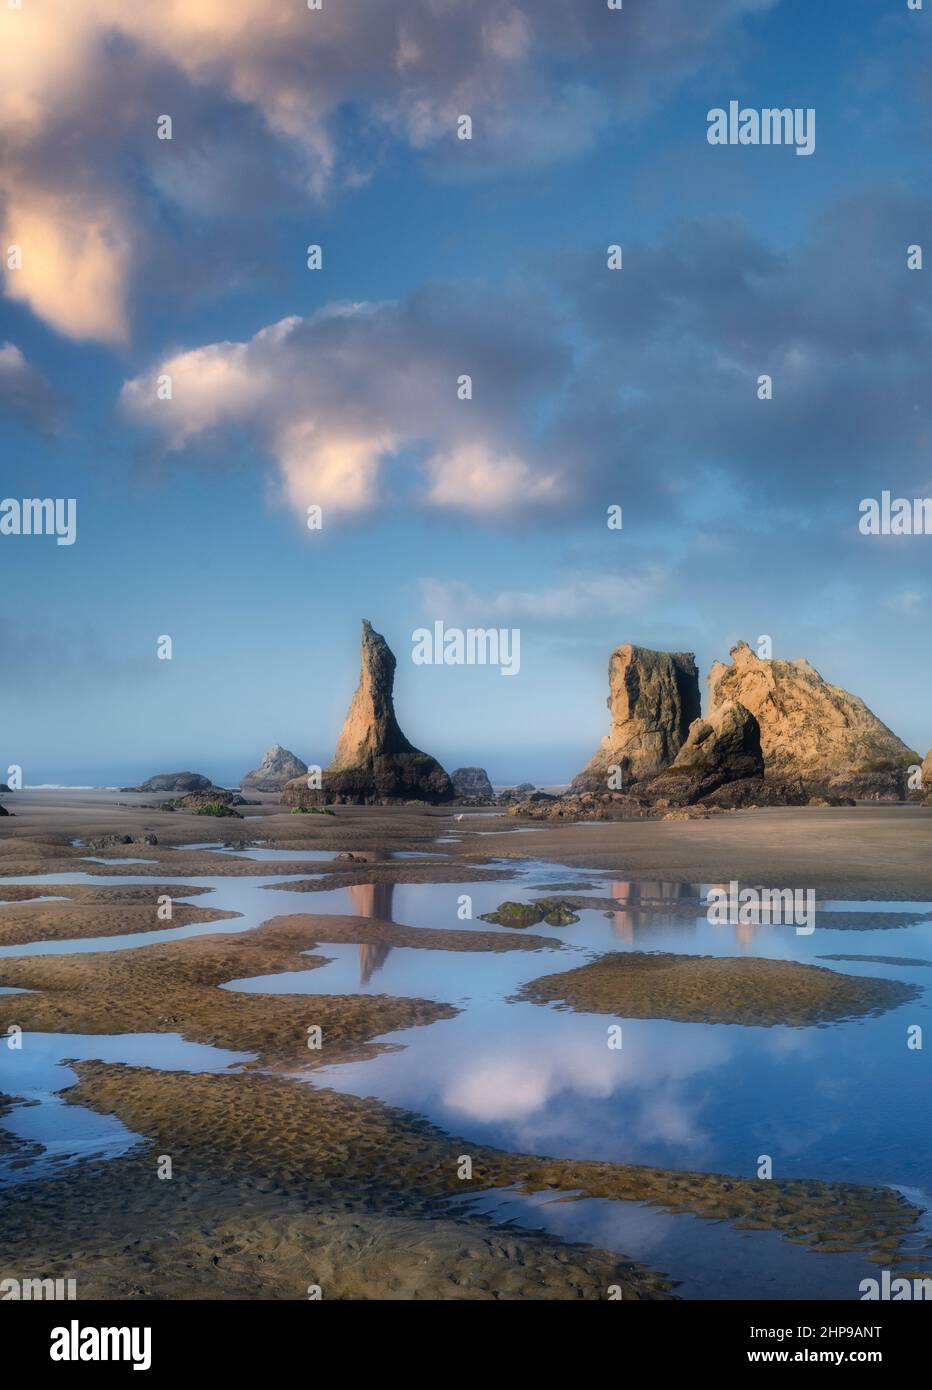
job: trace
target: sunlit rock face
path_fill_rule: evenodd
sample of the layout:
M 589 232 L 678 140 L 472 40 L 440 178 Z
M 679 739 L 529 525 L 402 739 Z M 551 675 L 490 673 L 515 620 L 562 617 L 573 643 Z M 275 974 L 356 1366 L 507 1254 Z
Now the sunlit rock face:
M 624 783 L 651 778 L 670 765 L 687 739 L 690 725 L 701 714 L 698 675 L 694 654 L 659 652 L 625 643 L 613 651 L 609 663 L 609 694 L 607 703 L 611 718 L 611 728 L 591 760 L 573 782 L 572 791 L 605 791 L 612 767 L 617 767 Z
M 363 619 L 360 660 L 360 680 L 339 736 L 333 760 L 322 774 L 320 790 L 308 785 L 308 777 L 300 776 L 286 783 L 282 798 L 290 805 L 310 806 L 323 802 L 370 804 L 397 801 L 446 802 L 454 797 L 453 785 L 447 773 L 434 758 L 414 747 L 401 731 L 394 712 L 393 689 L 396 660 L 383 636 L 375 632 L 368 621 Z
M 710 712 L 726 701 L 737 701 L 757 717 L 766 778 L 800 778 L 833 791 L 873 799 L 895 799 L 906 795 L 907 768 L 919 759 L 858 697 L 829 683 L 805 660 L 762 659 L 743 641 L 731 649 L 732 664 L 714 663 L 709 675 Z
M 259 767 L 245 774 L 241 780 L 241 787 L 265 792 L 281 791 L 287 782 L 308 772 L 308 766 L 293 753 L 275 744 L 265 754 Z

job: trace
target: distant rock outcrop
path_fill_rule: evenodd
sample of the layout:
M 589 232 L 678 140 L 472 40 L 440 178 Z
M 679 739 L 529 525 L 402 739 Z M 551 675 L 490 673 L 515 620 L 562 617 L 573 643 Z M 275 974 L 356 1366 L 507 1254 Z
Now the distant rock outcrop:
M 288 781 L 306 774 L 308 770 L 307 765 L 293 753 L 275 744 L 265 754 L 259 767 L 245 774 L 242 778 L 240 784 L 242 788 L 268 792 L 280 792 Z
M 414 747 L 403 734 L 396 720 L 393 704 L 393 686 L 396 660 L 385 640 L 365 619 L 362 625 L 360 680 L 341 731 L 333 760 L 322 775 L 320 791 L 308 786 L 308 777 L 300 776 L 286 783 L 282 798 L 289 805 L 301 806 L 327 802 L 362 804 L 415 800 L 437 803 L 452 800 L 455 791 L 448 775 L 435 759 Z
M 572 783 L 571 792 L 605 791 L 613 765 L 620 769 L 622 786 L 656 776 L 673 762 L 686 740 L 691 723 L 700 716 L 700 694 L 695 656 L 690 653 L 666 653 L 626 644 L 614 650 L 609 661 L 609 694 L 607 702 L 612 726 L 591 760 Z
M 731 700 L 726 700 L 690 726 L 687 738 L 670 767 L 657 778 L 639 788 L 646 795 L 672 806 L 691 805 L 729 783 L 762 776 L 764 768 L 758 721 L 743 705 Z
M 906 796 L 907 768 L 919 758 L 870 711 L 861 699 L 829 683 L 805 660 L 760 659 L 744 641 L 732 648 L 733 665 L 714 663 L 709 676 L 710 712 L 727 701 L 738 701 L 757 718 L 767 780 L 800 778 L 831 793 L 874 799 L 898 799 Z
M 200 812 L 204 807 L 217 806 L 231 807 L 245 805 L 255 805 L 260 803 L 247 801 L 242 795 L 226 789 L 210 786 L 206 789 L 194 791 L 161 803 L 159 809 L 166 811 L 191 811 Z
M 491 783 L 485 770 L 479 767 L 465 767 L 457 769 L 450 774 L 455 796 L 461 798 L 492 800 L 495 794 Z
M 932 804 L 932 750 L 930 750 L 921 765 L 922 781 L 922 791 L 925 804 Z
M 159 774 L 149 779 L 136 788 L 123 788 L 124 791 L 184 793 L 208 790 L 213 786 L 210 779 L 202 775 L 189 772 L 179 772 L 168 774 Z

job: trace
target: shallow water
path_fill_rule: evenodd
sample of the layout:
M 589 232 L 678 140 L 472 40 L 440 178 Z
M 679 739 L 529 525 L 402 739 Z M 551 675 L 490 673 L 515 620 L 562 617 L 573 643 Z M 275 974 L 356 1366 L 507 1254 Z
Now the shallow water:
M 138 1145 L 140 1138 L 115 1117 L 64 1101 L 61 1093 L 77 1079 L 75 1071 L 63 1060 L 92 1059 L 131 1065 L 158 1066 L 161 1070 L 198 1072 L 223 1070 L 251 1059 L 251 1054 L 229 1051 L 188 1041 L 176 1034 L 150 1033 L 104 1036 L 73 1034 L 24 1033 L 20 1049 L 0 1048 L 0 1088 L 18 1102 L 2 1117 L 2 1127 L 19 1139 L 42 1147 L 41 1154 L 24 1164 L 16 1157 L 0 1157 L 0 1187 L 50 1176 L 57 1168 L 91 1158 L 116 1158 Z
M 574 1200 L 546 1193 L 523 1194 L 500 1188 L 462 1201 L 470 1210 L 491 1216 L 497 1223 L 513 1222 L 525 1228 L 544 1230 L 567 1241 L 582 1242 L 617 1253 L 656 1270 L 676 1271 L 676 1295 L 683 1298 L 714 1299 L 857 1299 L 859 1281 L 870 1273 L 859 1254 L 822 1254 L 784 1240 L 776 1231 L 743 1231 L 726 1223 L 703 1219 L 689 1213 L 668 1213 L 641 1202 L 586 1198 Z
M 932 959 L 932 902 L 833 901 L 817 904 L 814 933 L 802 936 L 791 926 L 710 923 L 702 902 L 710 885 L 612 880 L 594 870 L 530 860 L 482 862 L 515 873 L 512 881 L 441 884 L 373 884 L 297 893 L 288 884 L 310 875 L 160 878 L 159 884 L 207 887 L 192 903 L 241 913 L 233 920 L 74 942 L 50 941 L 0 948 L 0 957 L 130 949 L 183 937 L 251 929 L 274 916 L 296 913 L 366 916 L 425 928 L 545 938 L 545 949 L 473 952 L 324 942 L 313 951 L 328 962 L 319 968 L 229 982 L 223 988 L 257 993 L 380 993 L 450 1002 L 461 1011 L 453 1018 L 387 1035 L 400 1049 L 306 1074 L 309 1083 L 400 1105 L 471 1141 L 522 1151 L 756 1176 L 759 1155 L 770 1154 L 775 1178 L 816 1177 L 900 1186 L 925 1206 L 932 1189 L 929 1053 L 907 1048 L 907 1027 L 929 1025 L 928 967 L 906 962 Z M 617 1020 L 513 1000 L 519 987 L 540 975 L 571 969 L 603 952 L 632 950 L 796 960 L 852 974 L 907 981 L 925 988 L 924 996 L 876 1018 L 804 1029 L 624 1019 L 622 1050 L 607 1047 L 607 1030 Z M 661 1213 L 633 1202 L 564 1202 L 499 1193 L 484 1196 L 498 1219 L 520 1221 L 620 1251 L 682 1279 L 685 1296 L 856 1297 L 860 1258 L 801 1250 L 769 1232 L 737 1232 L 725 1225 Z M 46 1037 L 41 1046 L 46 1088 L 32 1134 L 48 1152 L 123 1152 L 133 1137 L 72 1114 L 54 1098 L 63 1056 L 92 1056 L 156 1066 L 226 1067 L 244 1059 L 154 1034 L 125 1039 Z M 579 923 L 556 929 L 542 922 L 522 932 L 480 921 L 503 901 L 567 894 L 573 890 L 606 905 L 578 909 Z M 212 850 L 269 860 L 332 856 L 322 851 L 241 850 L 213 843 Z M 73 873 L 0 880 L 2 884 L 101 883 L 96 875 Z M 835 953 L 902 957 L 894 964 L 819 959 Z M 0 1047 L 0 1089 L 10 1091 L 8 1060 Z M 148 882 L 128 876 L 106 878 L 107 884 Z M 17 1125 L 28 1124 L 29 1107 L 15 1111 Z

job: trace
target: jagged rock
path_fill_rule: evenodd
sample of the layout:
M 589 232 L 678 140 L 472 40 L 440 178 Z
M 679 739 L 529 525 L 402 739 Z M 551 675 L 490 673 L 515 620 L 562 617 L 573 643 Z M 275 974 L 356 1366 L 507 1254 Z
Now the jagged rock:
M 728 700 L 710 711 L 706 717 L 695 720 L 690 727 L 687 739 L 668 769 L 641 789 L 648 796 L 671 807 L 692 805 L 724 785 L 744 779 L 762 777 L 764 768 L 758 721 L 742 704 Z
M 932 805 L 932 750 L 930 750 L 921 765 L 922 788 L 921 786 L 924 804 Z
M 88 839 L 85 844 L 85 849 L 98 850 L 129 845 L 137 845 L 154 846 L 158 844 L 158 837 L 152 833 L 144 833 L 136 835 L 113 833 Z
M 757 778 L 747 778 L 721 786 L 702 800 L 702 806 L 727 810 L 753 809 L 780 806 L 802 806 L 808 804 L 812 791 L 801 779 Z
M 4 817 L 12 814 L 4 807 L 0 804 L 0 816 Z
M 483 768 L 475 767 L 465 767 L 457 769 L 450 775 L 455 796 L 459 799 L 465 798 L 490 800 L 494 799 L 494 790 L 486 772 Z
M 651 803 L 646 796 L 617 793 L 570 792 L 560 797 L 555 797 L 541 793 L 509 806 L 508 815 L 521 818 L 555 820 L 608 820 L 642 818 L 652 813 Z
M 609 694 L 607 702 L 612 726 L 591 760 L 571 784 L 571 792 L 606 790 L 611 767 L 621 768 L 622 785 L 654 777 L 671 764 L 687 738 L 690 725 L 700 716 L 700 699 L 697 668 L 693 654 L 658 652 L 625 643 L 613 651 L 609 664 Z
M 265 754 L 259 767 L 245 774 L 240 781 L 241 788 L 249 788 L 259 791 L 272 792 L 281 791 L 287 782 L 308 772 L 308 766 L 293 753 L 275 744 Z
M 179 772 L 168 774 L 159 774 L 147 780 L 138 787 L 120 788 L 123 791 L 156 792 L 172 792 L 181 794 L 191 792 L 210 789 L 212 785 L 210 779 L 202 775 L 189 772 Z
M 199 811 L 208 806 L 218 806 L 231 807 L 257 803 L 249 803 L 240 794 L 210 785 L 207 789 L 195 791 L 162 803 L 159 809 L 164 810 Z
M 829 683 L 805 660 L 760 659 L 744 641 L 732 648 L 733 665 L 714 663 L 709 676 L 710 707 L 714 708 L 729 699 L 738 701 L 754 714 L 759 723 L 766 778 L 802 778 L 826 788 L 829 794 L 858 796 L 873 799 L 899 799 L 906 795 L 907 768 L 919 758 L 855 696 Z
M 543 898 L 530 903 L 521 903 L 513 901 L 505 901 L 494 911 L 481 916 L 482 921 L 517 929 L 523 929 L 543 922 L 554 927 L 561 927 L 578 923 L 579 918 L 566 900 L 558 898 Z
M 503 789 L 497 798 L 498 804 L 508 806 L 524 800 L 536 791 L 534 784 L 528 783 L 522 783 L 515 787 Z
M 362 625 L 360 680 L 341 731 L 333 760 L 322 775 L 320 791 L 309 787 L 305 776 L 288 781 L 282 793 L 285 804 L 303 806 L 326 802 L 365 804 L 412 800 L 436 803 L 452 800 L 455 791 L 448 775 L 435 759 L 414 747 L 402 733 L 395 716 L 392 695 L 396 660 L 385 640 L 365 619 Z

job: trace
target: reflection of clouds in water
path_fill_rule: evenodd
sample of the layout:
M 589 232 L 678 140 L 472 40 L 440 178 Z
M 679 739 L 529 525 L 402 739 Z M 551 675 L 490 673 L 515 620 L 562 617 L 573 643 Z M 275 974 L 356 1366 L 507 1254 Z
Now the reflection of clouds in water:
M 773 1030 L 763 1039 L 763 1050 L 776 1058 L 798 1055 L 812 1050 L 813 1039 L 810 1033 L 805 1030 L 784 1028 L 785 1029 Z
M 595 1025 L 589 1039 L 562 1037 L 496 1038 L 494 1046 L 485 1045 L 468 1059 L 458 1050 L 441 1082 L 444 1105 L 484 1124 L 507 1121 L 519 1125 L 524 1140 L 565 1132 L 568 1115 L 564 1106 L 548 1114 L 547 1107 L 558 1097 L 602 1101 L 619 1094 L 634 1108 L 628 1125 L 639 1141 L 661 1139 L 692 1150 L 705 1149 L 707 1142 L 698 1130 L 698 1115 L 705 1102 L 701 1096 L 686 1100 L 683 1084 L 697 1074 L 726 1064 L 732 1058 L 732 1046 L 723 1035 L 702 1034 L 692 1027 L 665 1033 L 649 1025 L 639 1028 L 624 1024 L 624 1047 L 620 1052 L 608 1049 L 605 1029 Z M 445 1059 L 434 1057 L 435 1068 L 442 1068 Z

